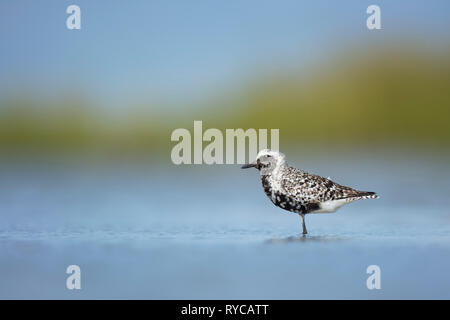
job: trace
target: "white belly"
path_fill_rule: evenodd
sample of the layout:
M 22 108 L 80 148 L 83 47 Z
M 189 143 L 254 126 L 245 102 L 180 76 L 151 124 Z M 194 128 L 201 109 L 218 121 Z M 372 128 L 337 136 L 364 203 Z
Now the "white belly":
M 338 209 L 344 205 L 349 203 L 353 201 L 348 199 L 341 199 L 339 200 L 331 200 L 320 203 L 320 209 L 317 210 L 310 213 L 330 213 L 334 212 Z

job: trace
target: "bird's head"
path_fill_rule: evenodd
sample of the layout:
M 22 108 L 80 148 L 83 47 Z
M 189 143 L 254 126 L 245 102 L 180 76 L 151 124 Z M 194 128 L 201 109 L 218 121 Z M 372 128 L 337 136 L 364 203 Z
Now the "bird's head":
M 281 166 L 285 164 L 285 155 L 278 151 L 266 149 L 262 149 L 258 154 L 255 161 L 245 165 L 240 168 L 245 169 L 254 167 L 259 170 L 262 175 L 267 175 L 272 174 L 274 170 L 278 169 Z

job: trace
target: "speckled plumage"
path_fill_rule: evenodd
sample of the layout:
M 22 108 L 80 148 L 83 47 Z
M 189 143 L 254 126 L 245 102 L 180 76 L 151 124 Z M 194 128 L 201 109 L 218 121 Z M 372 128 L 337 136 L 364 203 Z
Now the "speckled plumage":
M 352 188 L 340 185 L 326 178 L 311 174 L 293 167 L 286 165 L 280 168 L 280 172 L 276 175 L 261 175 L 261 179 L 264 191 L 271 201 L 276 205 L 288 211 L 304 214 L 318 212 L 324 209 L 320 204 L 330 201 L 344 200 L 348 203 L 359 199 L 374 198 L 379 197 L 373 192 L 359 191 Z
M 262 150 L 258 155 L 255 162 L 245 166 L 242 168 L 255 167 L 260 171 L 262 185 L 265 193 L 274 204 L 281 208 L 298 214 L 302 217 L 303 227 L 303 233 L 306 234 L 306 228 L 304 222 L 304 215 L 311 213 L 319 213 L 334 212 L 342 206 L 353 201 L 361 199 L 374 199 L 379 197 L 374 192 L 360 191 L 335 183 L 329 179 L 314 175 L 290 166 L 286 163 L 284 155 L 276 151 L 266 150 Z

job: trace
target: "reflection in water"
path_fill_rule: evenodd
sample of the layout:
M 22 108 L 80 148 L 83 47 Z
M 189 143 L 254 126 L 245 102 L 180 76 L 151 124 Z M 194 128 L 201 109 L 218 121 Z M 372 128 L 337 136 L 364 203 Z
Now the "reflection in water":
M 333 242 L 345 240 L 346 238 L 338 236 L 314 236 L 304 235 L 300 235 L 298 236 L 291 236 L 284 238 L 277 238 L 266 240 L 266 243 L 271 244 L 285 243 L 306 242 Z

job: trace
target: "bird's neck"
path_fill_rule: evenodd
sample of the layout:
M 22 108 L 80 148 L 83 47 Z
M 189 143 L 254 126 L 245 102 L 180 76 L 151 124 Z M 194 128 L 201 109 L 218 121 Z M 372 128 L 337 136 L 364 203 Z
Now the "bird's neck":
M 277 178 L 281 173 L 283 169 L 286 165 L 286 163 L 283 159 L 282 161 L 278 162 L 276 166 L 272 172 L 271 175 L 275 178 Z
M 282 174 L 283 170 L 286 166 L 285 162 L 277 164 L 277 165 L 273 170 L 269 171 L 262 171 L 260 172 L 262 181 L 274 189 L 279 189 L 280 179 L 281 181 L 280 177 Z

